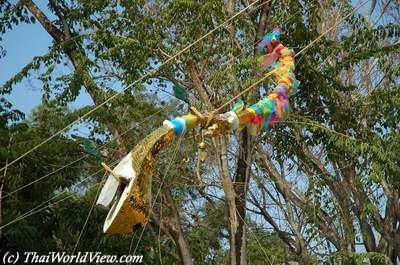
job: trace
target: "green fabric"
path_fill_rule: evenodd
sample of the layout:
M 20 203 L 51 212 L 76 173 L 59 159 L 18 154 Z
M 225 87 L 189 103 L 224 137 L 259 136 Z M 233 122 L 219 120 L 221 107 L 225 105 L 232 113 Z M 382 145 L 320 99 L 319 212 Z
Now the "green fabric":
M 173 95 L 177 98 L 187 103 L 188 103 L 188 95 L 186 90 L 182 86 L 174 85 L 173 88 Z
M 99 160 L 101 159 L 101 155 L 97 148 L 96 147 L 94 142 L 88 139 L 84 139 L 83 144 L 83 148 L 85 152 L 95 157 Z

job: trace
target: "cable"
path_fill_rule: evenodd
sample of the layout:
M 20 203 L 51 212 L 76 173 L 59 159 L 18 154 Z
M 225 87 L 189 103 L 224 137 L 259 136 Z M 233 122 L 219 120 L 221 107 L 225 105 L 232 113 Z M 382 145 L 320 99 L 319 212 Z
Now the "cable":
M 146 78 L 149 74 L 146 74 L 136 81 L 129 85 L 122 91 L 115 94 L 101 104 L 96 106 L 96 107 L 85 114 L 78 119 L 67 126 L 66 127 L 47 139 L 10 163 L 9 162 L 8 167 L 21 159 L 25 156 L 32 152 L 64 131 L 72 125 L 86 117 L 105 104 L 136 83 Z M 156 69 L 151 72 L 156 72 L 164 65 L 168 63 L 205 38 L 210 35 L 218 29 L 222 27 L 227 23 L 242 13 L 260 0 L 257 0 L 251 4 L 237 13 L 229 19 L 224 22 L 217 27 L 210 31 L 194 42 L 190 44 L 183 49 L 167 60 L 160 66 Z M 360 8 L 368 2 L 368 0 L 366 0 L 353 9 L 350 13 L 341 19 L 330 28 L 321 34 L 294 56 L 296 57 L 302 53 L 303 53 L 322 38 L 325 35 L 335 28 L 346 19 L 354 13 Z M 224 107 L 230 104 L 236 99 L 264 80 L 275 71 L 271 71 L 264 76 L 264 77 L 253 84 L 238 94 L 237 95 L 214 111 L 214 113 L 218 112 Z M 21 218 L 18 217 L 12 221 L 0 227 L 2 229 L 7 226 L 15 222 L 23 219 L 48 207 L 54 204 L 54 203 L 28 215 L 26 215 Z M 161 190 L 162 185 L 172 163 L 170 162 L 174 159 L 171 159 L 167 169 L 163 178 L 159 189 L 156 195 L 156 201 Z M 137 245 L 136 245 L 134 253 L 136 253 L 137 248 L 147 224 L 147 222 L 143 229 Z M 50 199 L 50 200 L 66 192 L 65 191 Z M 178 143 L 177 144 L 174 156 L 174 158 L 177 152 Z M 155 201 L 149 211 L 150 213 L 155 204 Z M 4 170 L 7 166 L 0 169 L 0 171 Z M 90 176 L 92 176 L 98 173 L 96 172 Z M 61 200 L 65 200 L 68 196 L 64 198 Z
M 47 208 L 61 201 L 63 201 L 73 196 L 75 194 L 71 194 L 65 197 L 60 200 L 43 207 L 35 211 L 38 207 L 40 207 L 45 204 L 67 192 L 68 191 L 64 191 L 58 194 L 57 194 L 43 203 L 42 203 L 38 206 L 35 207 L 29 211 L 17 217 L 11 221 L 4 225 L 0 227 L 0 230 L 14 223 L 24 219 Z M 79 185 L 88 179 L 103 171 L 103 169 L 100 169 L 77 183 L 77 185 Z M 182 138 L 180 137 L 176 145 L 174 157 L 176 155 L 179 144 Z M 163 180 L 163 182 L 167 174 L 172 163 L 172 158 L 167 169 L 167 170 L 164 175 Z M 116 165 L 119 161 L 120 160 L 116 160 L 109 164 L 112 166 Z M 162 185 L 162 182 L 156 197 L 157 200 Z M 154 114 L 151 115 L 155 115 L 155 112 Z M 154 208 L 154 203 L 153 206 Z
M 14 223 L 41 211 L 61 201 L 63 201 L 75 195 L 71 194 L 58 201 L 52 203 L 42 208 L 35 211 L 35 209 L 44 205 L 54 199 L 68 192 L 69 191 L 64 191 L 57 194 L 38 206 L 35 207 L 29 211 L 17 217 L 11 221 L 4 225 L 0 227 L 0 230 Z M 87 177 L 79 181 L 77 184 L 78 185 L 82 184 L 85 181 L 91 178 L 104 170 L 105 169 L 100 169 Z M 116 160 L 111 163 L 110 162 L 110 166 L 115 166 L 118 162 L 118 160 Z
M 102 185 L 106 179 L 106 177 L 104 177 L 108 175 L 105 174 L 102 179 L 101 183 L 98 188 L 95 196 L 88 214 L 83 227 L 82 228 L 79 234 L 78 240 L 77 241 L 75 245 L 71 255 L 75 255 L 74 254 L 79 244 L 81 238 L 87 225 L 92 212 L 93 212 L 94 207 L 97 199 L 100 193 L 100 192 Z
M 352 11 L 342 18 L 336 23 L 331 27 L 321 34 L 315 39 L 303 48 L 297 53 L 295 54 L 295 58 L 296 57 L 307 51 L 309 48 L 317 42 L 324 36 L 339 25 L 340 24 L 346 19 L 353 14 L 360 8 L 368 2 L 368 0 L 367 0 L 355 7 Z M 213 111 L 212 113 L 215 114 L 219 112 L 225 107 L 229 105 L 239 98 L 240 97 L 248 92 L 256 86 L 262 82 L 268 77 L 272 75 L 276 70 L 274 69 L 266 74 L 265 76 L 254 83 L 242 91 Z
M 158 233 L 158 251 L 159 255 L 160 265 L 163 265 L 162 259 L 161 244 L 161 226 L 159 226 Z M 163 211 L 162 213 L 163 205 L 163 199 L 161 196 L 160 209 L 160 220 L 164 219 L 163 218 Z
M 345 16 L 341 18 L 341 19 L 328 29 L 307 45 L 296 54 L 295 57 L 303 53 L 313 45 L 317 42 L 328 33 L 335 28 L 340 24 L 346 19 L 352 15 L 359 9 L 363 6 L 369 1 L 367 0 L 363 2 L 362 2 L 357 6 L 350 12 Z
M 72 194 L 69 195 L 65 197 L 60 200 L 48 205 L 43 207 L 43 208 L 36 210 L 38 211 L 33 211 L 31 210 L 13 220 L 6 224 L 0 227 L 0 231 L 1 230 L 10 225 L 26 218 L 43 210 L 44 210 L 49 207 L 67 199 L 68 199 L 74 195 Z M 58 197 L 61 193 L 58 195 L 57 195 Z
M 165 65 L 166 65 L 187 51 L 195 45 L 214 33 L 221 28 L 229 24 L 230 22 L 260 1 L 261 0 L 256 0 L 244 8 L 216 27 L 182 49 L 162 63 L 160 66 L 144 75 L 121 90 L 122 91 L 117 92 L 95 107 L 84 114 L 77 119 L 66 126 L 37 145 L 21 155 L 8 164 L 9 167 L 14 164 L 43 145 L 55 138 L 57 136 L 64 132 L 69 128 L 80 121 L 81 121 L 118 96 L 128 89 L 145 79 L 152 76 L 156 73 Z M 1 171 L 5 170 L 6 166 L 5 166 L 0 169 L 0 173 Z M 266 4 L 273 0 L 269 0 L 264 3 Z
M 2 199 L 6 198 L 19 191 L 25 189 L 25 188 L 30 186 L 37 182 L 38 182 L 60 171 L 78 162 L 86 157 L 88 157 L 88 155 L 85 155 L 55 170 L 31 182 L 26 184 L 19 188 L 13 191 L 8 193 L 2 197 L 0 198 Z
M 18 189 L 13 191 L 2 197 L 0 198 L 2 199 L 7 197 L 10 196 L 16 192 L 21 190 L 51 175 L 56 173 L 61 170 L 89 156 L 85 155 L 80 158 L 46 175 L 25 185 Z M 63 194 L 65 192 L 63 192 L 54 196 L 45 202 L 35 207 L 29 211 L 21 215 L 12 221 L 12 222 L 13 223 L 31 215 L 30 213 L 39 207 L 49 202 L 53 199 Z M 135 127 L 133 125 L 132 127 L 128 129 L 110 142 L 106 143 L 99 148 L 103 148 L 107 145 L 111 143 L 115 140 L 124 135 L 129 131 Z M 167 107 L 165 107 L 161 109 L 148 116 L 144 119 L 137 125 L 139 125 L 143 123 L 148 119 L 159 113 L 165 109 Z M 83 180 L 82 180 L 77 183 L 78 185 L 87 179 L 88 179 L 93 176 L 102 171 L 102 169 L 100 169 L 88 177 Z M 7 223 L 6 225 L 0 227 L 0 231 L 3 227 L 10 225 L 11 223 Z M 111 164 L 115 164 L 116 161 L 115 161 Z
M 10 196 L 15 193 L 28 187 L 52 175 L 88 157 L 90 156 L 87 154 L 83 156 L 59 168 L 31 182 L 26 184 L 19 188 L 13 191 L 8 193 L 2 197 L 0 199 L 3 199 Z M 134 128 L 134 126 L 132 126 L 121 134 L 111 140 L 111 141 L 104 144 L 99 147 L 99 149 L 102 149 L 116 140 L 120 138 Z M 164 107 L 159 110 L 148 116 L 141 121 L 138 125 L 142 124 L 147 120 L 151 118 L 167 108 L 168 107 Z

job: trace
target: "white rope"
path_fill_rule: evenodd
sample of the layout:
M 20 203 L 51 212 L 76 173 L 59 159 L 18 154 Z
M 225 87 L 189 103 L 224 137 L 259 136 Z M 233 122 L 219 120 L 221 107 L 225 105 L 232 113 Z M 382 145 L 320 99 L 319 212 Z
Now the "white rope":
M 17 189 L 8 193 L 2 197 L 0 198 L 1 200 L 12 195 L 13 194 L 26 188 L 40 181 L 45 179 L 50 176 L 64 169 L 69 167 L 74 164 L 90 156 L 87 154 L 83 156 L 59 168 L 29 183 L 28 183 Z M 136 125 L 134 125 L 129 128 L 119 135 L 111 140 L 111 141 L 104 144 L 99 147 L 99 149 L 103 149 L 104 148 L 108 145 L 112 143 L 116 140 L 120 138 L 138 125 L 142 125 L 145 121 L 149 119 L 166 109 L 168 107 L 163 107 L 163 108 L 157 111 L 143 119 L 141 122 Z
M 256 0 L 244 8 L 216 27 L 205 34 L 195 41 L 191 43 L 165 61 L 159 66 L 125 87 L 121 91 L 117 92 L 95 107 L 87 112 L 83 115 L 43 141 L 18 157 L 8 164 L 8 167 L 12 165 L 34 151 L 40 147 L 53 139 L 57 136 L 64 132 L 72 126 L 81 121 L 118 96 L 128 89 L 132 87 L 143 80 L 152 76 L 156 73 L 164 66 L 168 64 L 173 61 L 182 54 L 189 50 L 194 46 L 221 28 L 229 24 L 230 22 L 260 1 L 261 0 Z M 5 166 L 0 169 L 0 173 L 1 171 L 5 170 L 6 166 Z M 270 0 L 265 3 L 271 2 Z
M 71 255 L 75 255 L 74 254 L 78 246 L 83 234 L 85 229 L 87 225 L 92 212 L 93 212 L 94 207 L 97 199 L 98 197 L 103 184 L 106 179 L 106 177 L 104 176 L 108 175 L 106 173 L 103 177 L 101 182 L 98 188 L 95 196 L 88 214 L 86 218 L 85 222 L 79 234 L 78 240 L 77 241 L 75 245 Z M 70 261 L 69 265 L 71 263 Z
M 36 208 L 41 207 L 41 206 L 46 204 L 55 198 L 56 198 L 68 192 L 69 191 L 64 191 L 57 194 L 38 206 L 19 216 L 14 219 L 6 224 L 0 227 L 0 230 L 18 221 L 25 219 L 25 218 L 30 216 L 41 211 L 50 207 L 53 205 L 57 204 L 58 202 L 63 201 L 75 195 L 71 194 L 65 197 L 59 201 L 54 202 L 42 208 L 35 211 Z M 105 169 L 100 169 L 87 177 L 76 183 L 78 185 L 82 184 L 85 181 L 91 178 L 97 174 L 103 171 Z M 118 164 L 118 160 L 116 160 L 111 163 L 111 166 Z

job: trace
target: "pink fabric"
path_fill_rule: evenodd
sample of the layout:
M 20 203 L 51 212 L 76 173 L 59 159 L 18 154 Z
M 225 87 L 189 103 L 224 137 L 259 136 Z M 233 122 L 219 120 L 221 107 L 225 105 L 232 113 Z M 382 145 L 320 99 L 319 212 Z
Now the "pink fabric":
M 261 64 L 261 66 L 266 67 L 268 67 L 270 65 L 280 57 L 280 55 L 279 54 L 274 52 L 275 53 L 268 54 L 265 58 Z
M 263 117 L 262 115 L 256 115 L 252 117 L 251 122 L 255 124 L 260 123 L 262 121 Z

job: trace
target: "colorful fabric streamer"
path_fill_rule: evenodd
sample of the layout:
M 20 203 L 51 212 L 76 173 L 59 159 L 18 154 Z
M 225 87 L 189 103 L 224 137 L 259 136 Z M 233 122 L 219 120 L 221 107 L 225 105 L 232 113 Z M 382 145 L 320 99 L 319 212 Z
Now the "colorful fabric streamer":
M 273 90 L 263 99 L 244 110 L 244 102 L 241 100 L 234 105 L 231 111 L 238 118 L 231 118 L 232 125 L 229 129 L 235 129 L 249 125 L 251 136 L 255 136 L 260 132 L 262 128 L 268 128 L 275 125 L 277 121 L 286 116 L 289 110 L 289 106 L 287 98 L 290 93 L 298 91 L 299 81 L 295 79 L 294 70 L 294 51 L 286 47 L 280 42 L 281 28 L 275 28 L 272 32 L 268 33 L 257 45 L 258 51 L 262 54 L 259 59 L 260 67 L 264 70 L 272 68 L 272 74 L 277 84 Z M 181 136 L 185 131 L 186 114 L 182 119 L 176 118 L 170 121 L 165 121 L 164 124 L 174 131 L 176 136 Z M 190 127 L 195 128 L 195 123 L 191 121 Z M 239 121 L 239 124 L 233 123 Z
M 148 207 L 151 201 L 151 186 L 152 180 L 151 175 L 157 155 L 161 149 L 178 136 L 183 136 L 185 132 L 201 125 L 205 131 L 203 136 L 214 137 L 247 126 L 251 135 L 256 136 L 262 129 L 271 127 L 279 120 L 285 117 L 289 111 L 288 95 L 297 91 L 299 84 L 294 75 L 294 51 L 287 48 L 280 42 L 281 30 L 276 28 L 259 42 L 257 47 L 263 55 L 259 58 L 261 70 L 272 68 L 272 74 L 276 82 L 276 86 L 267 96 L 245 109 L 243 100 L 238 101 L 233 107 L 231 111 L 222 114 L 202 117 L 193 114 L 189 114 L 169 120 L 165 120 L 162 126 L 139 142 L 128 155 L 124 157 L 114 169 L 114 173 L 129 180 L 129 183 L 119 183 L 111 173 L 107 179 L 96 204 L 106 207 L 112 205 L 105 222 L 103 229 L 107 234 L 122 234 L 131 233 L 136 224 L 145 224 L 148 220 Z

